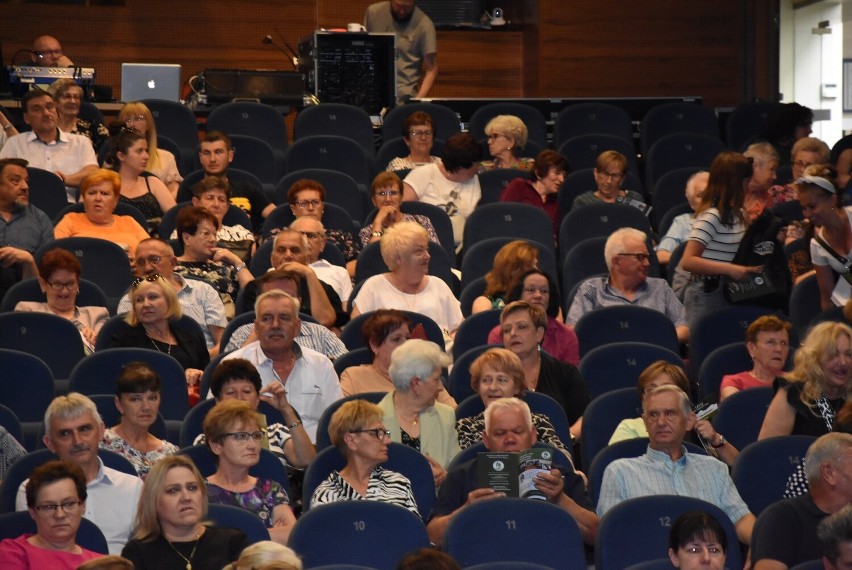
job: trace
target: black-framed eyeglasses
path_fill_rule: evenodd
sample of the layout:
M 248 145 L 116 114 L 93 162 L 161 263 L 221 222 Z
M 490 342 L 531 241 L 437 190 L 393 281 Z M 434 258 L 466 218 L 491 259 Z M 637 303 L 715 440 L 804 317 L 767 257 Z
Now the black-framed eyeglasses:
M 386 439 L 390 439 L 391 435 L 391 431 L 387 429 L 377 428 L 371 429 L 363 429 L 351 430 L 350 433 L 372 433 L 376 438 L 380 442 Z
M 409 135 L 413 137 L 430 137 L 434 134 L 432 130 L 425 129 L 423 130 L 413 130 L 409 131 Z
M 264 432 L 257 430 L 259 431 L 247 432 L 244 431 L 240 432 L 232 432 L 224 433 L 223 437 L 229 436 L 233 437 L 235 441 L 243 443 L 248 441 L 249 439 L 253 439 L 255 441 L 259 441 L 263 438 Z
M 634 257 L 638 262 L 643 263 L 646 261 L 650 260 L 650 255 L 645 253 L 618 253 L 617 255 L 621 256 L 625 256 Z
M 400 192 L 396 190 L 384 190 L 376 192 L 376 196 L 385 197 L 394 197 L 399 196 Z
M 295 203 L 296 206 L 304 209 L 310 207 L 314 208 L 318 208 L 323 202 L 319 200 L 297 200 Z
M 135 289 L 144 282 L 155 282 L 162 278 L 159 274 L 153 274 L 137 277 L 133 280 L 131 285 L 133 289 Z
M 81 506 L 83 502 L 79 500 L 73 501 L 65 501 L 61 503 L 52 503 L 34 506 L 35 510 L 41 513 L 54 513 L 61 508 L 66 513 L 71 513 Z
M 47 282 L 50 287 L 53 291 L 60 292 L 64 290 L 71 291 L 75 291 L 78 287 L 79 284 L 76 280 L 71 282 Z

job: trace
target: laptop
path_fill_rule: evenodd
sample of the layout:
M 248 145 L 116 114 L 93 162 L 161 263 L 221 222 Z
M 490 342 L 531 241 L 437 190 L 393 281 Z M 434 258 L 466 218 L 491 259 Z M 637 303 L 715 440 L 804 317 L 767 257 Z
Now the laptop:
M 159 99 L 179 102 L 181 81 L 180 77 L 181 65 L 175 64 L 122 63 L 121 100 L 125 102 L 149 99 Z

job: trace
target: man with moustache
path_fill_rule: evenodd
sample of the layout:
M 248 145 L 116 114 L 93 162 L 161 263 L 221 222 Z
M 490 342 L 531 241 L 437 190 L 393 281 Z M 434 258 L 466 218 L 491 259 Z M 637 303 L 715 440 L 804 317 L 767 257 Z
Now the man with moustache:
M 98 526 L 106 538 L 110 554 L 119 554 L 131 535 L 135 518 L 137 505 L 143 481 L 138 477 L 123 473 L 105 466 L 98 456 L 98 448 L 104 434 L 104 423 L 94 403 L 84 395 L 73 392 L 53 399 L 45 414 L 45 434 L 43 439 L 45 446 L 62 460 L 78 465 L 86 476 L 88 496 L 84 516 Z M 27 481 L 23 481 L 18 490 L 16 501 L 16 511 L 27 511 L 25 488 Z
M 76 202 L 76 187 L 94 170 L 98 167 L 97 158 L 90 139 L 81 135 L 65 133 L 58 128 L 58 117 L 55 100 L 49 92 L 34 88 L 24 95 L 21 102 L 24 120 L 33 129 L 29 132 L 25 132 L 9 138 L 0 150 L 0 158 L 19 158 L 27 160 L 30 166 L 53 172 L 61 179 L 66 187 L 67 201 L 71 203 Z
M 255 305 L 255 329 L 258 339 L 224 357 L 223 361 L 238 358 L 246 359 L 255 366 L 260 374 L 263 385 L 278 381 L 284 386 L 287 400 L 299 415 L 309 438 L 315 444 L 318 421 L 324 410 L 342 396 L 340 384 L 330 360 L 324 355 L 308 348 L 302 348 L 294 340 L 300 333 L 299 303 L 297 299 L 281 290 L 276 289 L 260 294 Z M 287 427 L 293 429 L 297 423 Z
M 33 254 L 37 249 L 54 238 L 52 223 L 46 214 L 29 203 L 29 194 L 27 160 L 15 158 L 0 159 L 0 300 L 13 284 L 26 278 L 31 278 L 37 276 L 37 267 Z
M 435 27 L 427 15 L 415 5 L 415 0 L 390 0 L 372 4 L 367 8 L 364 21 L 366 30 L 371 33 L 396 33 L 397 61 L 397 103 L 402 104 L 413 98 L 423 98 L 427 96 L 437 77 L 437 45 Z

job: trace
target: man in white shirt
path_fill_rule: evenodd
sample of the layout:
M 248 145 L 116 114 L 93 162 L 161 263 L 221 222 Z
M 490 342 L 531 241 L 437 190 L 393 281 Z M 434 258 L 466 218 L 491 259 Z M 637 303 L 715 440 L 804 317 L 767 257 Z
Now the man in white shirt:
M 341 266 L 335 265 L 324 259 L 320 258 L 320 254 L 324 251 L 327 243 L 324 226 L 318 218 L 312 215 L 305 215 L 294 220 L 290 225 L 290 229 L 301 233 L 308 239 L 307 260 L 308 264 L 314 271 L 320 280 L 332 286 L 339 297 L 344 311 L 348 311 L 349 298 L 353 289 L 352 281 L 346 268 Z
M 276 380 L 283 385 L 289 402 L 299 415 L 306 431 L 312 442 L 316 443 L 316 432 L 319 419 L 325 409 L 332 403 L 342 397 L 342 391 L 331 361 L 326 356 L 307 348 L 301 348 L 294 340 L 299 334 L 301 323 L 299 316 L 299 300 L 280 290 L 273 290 L 259 295 L 256 304 L 255 331 L 259 340 L 229 354 L 223 360 L 242 358 L 252 363 L 259 370 L 264 386 Z
M 23 119 L 33 130 L 9 138 L 0 150 L 0 158 L 21 158 L 27 160 L 30 166 L 52 172 L 61 178 L 66 187 L 67 200 L 72 203 L 76 201 L 75 188 L 90 173 L 97 168 L 97 158 L 90 140 L 84 136 L 65 133 L 58 128 L 58 117 L 54 98 L 50 93 L 37 89 L 26 92 L 22 99 Z
M 142 486 L 141 478 L 106 467 L 98 456 L 98 449 L 104 433 L 104 424 L 94 403 L 84 395 L 73 392 L 67 395 L 55 398 L 46 411 L 44 444 L 62 460 L 78 465 L 86 476 L 88 497 L 85 503 L 86 509 L 84 516 L 97 525 L 106 538 L 110 554 L 118 555 L 131 536 L 135 519 L 137 505 Z M 16 499 L 16 511 L 27 510 L 24 481 L 19 487 Z

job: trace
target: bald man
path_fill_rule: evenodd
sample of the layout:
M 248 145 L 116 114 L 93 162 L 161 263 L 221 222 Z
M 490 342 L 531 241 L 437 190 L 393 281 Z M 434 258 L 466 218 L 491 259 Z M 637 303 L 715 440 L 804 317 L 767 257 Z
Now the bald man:
M 34 39 L 32 50 L 36 53 L 32 54 L 33 63 L 38 66 L 51 67 L 73 67 L 74 63 L 64 54 L 60 42 L 54 37 L 48 35 L 44 35 Z

